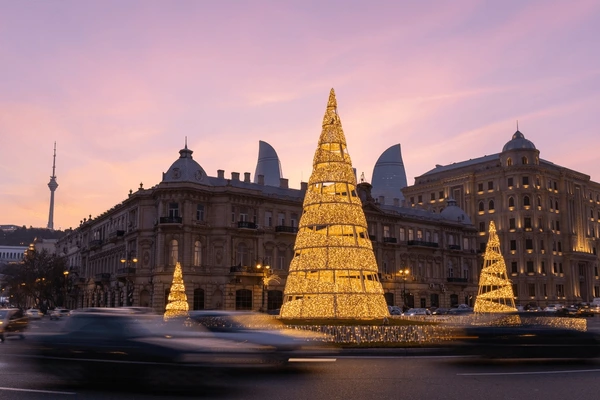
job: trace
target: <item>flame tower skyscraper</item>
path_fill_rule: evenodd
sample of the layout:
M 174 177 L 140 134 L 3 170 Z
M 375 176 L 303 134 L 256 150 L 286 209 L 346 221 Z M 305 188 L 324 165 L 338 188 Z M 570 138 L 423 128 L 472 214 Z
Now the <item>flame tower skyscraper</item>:
M 56 149 L 56 141 L 54 144 L 54 153 L 53 160 L 52 175 L 48 184 L 51 193 L 50 197 L 50 201 L 49 216 L 47 228 L 50 229 L 54 229 L 53 225 L 54 209 L 54 193 L 58 186 L 58 184 L 56 181 L 55 171 Z

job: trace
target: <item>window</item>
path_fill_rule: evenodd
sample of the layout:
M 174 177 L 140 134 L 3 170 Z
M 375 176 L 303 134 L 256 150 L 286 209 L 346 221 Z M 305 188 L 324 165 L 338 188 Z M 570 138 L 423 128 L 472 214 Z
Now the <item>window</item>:
M 414 197 L 410 197 L 410 201 L 411 205 L 414 205 L 415 203 Z
M 493 211 L 495 207 L 494 202 L 493 200 L 490 200 L 488 204 L 488 209 L 489 211 Z
M 414 231 L 411 227 L 409 230 L 408 228 L 408 239 L 409 241 L 414 240 Z
M 239 243 L 237 247 L 237 257 L 236 257 L 238 264 L 238 266 L 249 266 L 249 256 L 246 244 L 242 243 Z
M 418 229 L 417 232 L 417 240 L 423 240 L 423 231 L 420 229 Z
M 169 203 L 168 210 L 168 216 L 171 218 L 175 218 L 179 217 L 179 204 L 177 203 Z
M 522 157 L 522 161 L 521 159 L 523 165 L 527 165 L 528 163 L 528 158 L 526 157 Z
M 533 261 L 527 261 L 526 263 L 527 273 L 529 274 L 533 274 L 534 272 L 534 265 Z
M 526 250 L 533 250 L 533 240 L 531 239 L 527 239 L 526 238 L 525 243 Z
M 562 263 L 559 263 L 559 273 L 562 274 L 564 273 L 563 268 L 563 267 Z
M 251 310 L 252 308 L 252 291 L 247 289 L 238 289 L 240 290 L 236 290 L 236 310 Z
M 510 240 L 510 250 L 512 251 L 516 251 L 516 240 Z
M 507 160 L 506 165 L 508 166 L 512 166 L 512 160 L 511 158 L 507 158 Z
M 553 263 L 553 273 L 556 274 L 558 273 L 557 263 L 555 263 L 557 262 Z
M 423 200 L 422 199 L 422 195 L 418 195 L 418 203 L 421 204 L 422 204 Z
M 406 239 L 406 232 L 405 228 L 400 228 L 400 241 L 405 241 Z
M 204 290 L 200 288 L 198 288 L 194 290 L 193 295 L 193 310 L 202 310 L 205 308 L 204 295 Z
M 279 213 L 278 216 L 278 225 L 281 226 L 285 226 L 285 214 L 283 213 Z
M 430 201 L 433 201 L 431 202 L 435 201 L 435 193 L 431 193 L 430 196 Z
M 202 204 L 197 204 L 196 213 L 196 220 L 199 221 L 204 221 L 204 205 Z
M 541 197 L 542 196 L 537 196 L 537 206 L 540 210 L 541 208 L 542 202 Z
M 524 228 L 527 230 L 531 230 L 532 228 L 532 222 L 530 217 L 525 217 L 524 220 Z
M 542 219 L 540 216 L 538 219 L 538 227 L 540 231 L 543 231 L 543 226 Z
M 169 255 L 170 253 L 169 260 L 169 265 L 173 266 L 174 264 L 175 266 L 178 261 L 178 241 L 176 240 L 171 240 L 170 244 L 170 248 Z
M 444 192 L 442 191 L 439 192 L 439 197 L 438 197 L 440 200 L 444 199 Z
M 528 295 L 531 297 L 535 297 L 536 293 L 535 288 L 535 284 L 528 284 Z
M 556 192 L 557 190 L 557 182 L 555 182 L 557 181 L 553 182 L 553 187 Z
M 564 286 L 563 284 L 557 284 L 556 287 L 556 293 L 557 297 L 565 297 Z
M 516 222 L 515 218 L 510 218 L 509 221 L 509 230 L 515 230 L 516 228 Z
M 524 187 L 528 187 L 529 183 L 529 177 L 527 176 L 523 176 L 522 179 L 522 184 Z
M 507 183 L 509 188 L 512 188 L 513 186 L 513 178 L 511 177 L 507 179 Z
M 540 250 L 543 254 L 545 252 L 544 241 L 545 240 L 540 240 Z
M 508 201 L 508 205 L 509 207 L 513 207 L 514 208 L 515 206 L 515 202 L 513 197 L 509 197 Z
M 485 233 L 485 222 L 479 222 L 479 232 L 484 233 Z
M 483 192 L 483 183 L 479 183 L 478 186 L 478 192 Z
M 386 238 L 390 238 L 390 226 L 386 225 L 384 225 L 383 228 L 383 237 Z
M 298 219 L 298 214 L 296 213 L 291 213 L 290 222 L 290 226 L 293 227 L 297 227 Z
M 560 232 L 560 221 L 556 221 L 556 231 Z
M 200 266 L 201 264 L 202 259 L 201 256 L 201 249 L 202 251 L 201 242 L 199 241 L 195 241 L 194 248 L 194 266 Z
M 543 261 L 541 261 L 541 273 L 544 275 L 546 275 L 546 271 L 545 262 Z
M 512 261 L 514 262 L 511 262 L 511 274 L 518 274 L 518 263 L 516 261 Z
M 488 181 L 488 189 L 489 191 L 493 190 L 493 181 Z
M 272 227 L 272 212 L 270 211 L 266 211 L 265 214 L 265 219 L 264 223 L 265 227 Z
M 478 210 L 479 212 L 483 212 L 484 210 L 484 202 L 482 201 L 480 201 L 478 205 Z
M 523 200 L 523 204 L 525 207 L 529 207 L 531 204 L 530 205 L 530 200 L 529 196 L 524 196 Z
M 562 244 L 559 240 L 558 245 L 558 252 L 562 252 Z

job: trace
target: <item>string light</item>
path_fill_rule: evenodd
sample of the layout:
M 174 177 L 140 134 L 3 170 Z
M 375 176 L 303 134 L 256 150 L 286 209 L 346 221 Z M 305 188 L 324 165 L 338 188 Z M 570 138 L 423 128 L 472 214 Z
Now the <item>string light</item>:
M 189 306 L 187 300 L 181 267 L 179 262 L 177 262 L 174 270 L 173 279 L 168 298 L 168 303 L 166 306 L 166 310 L 163 317 L 165 321 L 172 318 L 181 317 L 187 317 L 188 315 Z
M 514 294 L 511 282 L 507 276 L 505 261 L 500 251 L 500 242 L 496 230 L 494 222 L 490 220 L 489 231 L 489 237 L 484 256 L 484 265 L 481 272 L 478 294 L 474 306 L 474 312 L 479 313 L 513 312 L 517 311 L 514 301 Z
M 321 134 L 313 162 L 313 169 L 308 185 L 291 263 L 284 293 L 284 302 L 279 315 L 284 318 L 368 318 L 390 316 L 379 279 L 377 264 L 367 230 L 367 224 L 360 198 L 356 195 L 356 180 L 337 109 L 335 94 L 332 88 L 323 121 Z

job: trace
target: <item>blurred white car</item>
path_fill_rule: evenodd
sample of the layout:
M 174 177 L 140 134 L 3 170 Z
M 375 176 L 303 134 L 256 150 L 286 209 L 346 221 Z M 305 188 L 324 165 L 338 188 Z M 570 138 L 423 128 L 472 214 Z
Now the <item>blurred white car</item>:
M 425 308 L 411 308 L 404 313 L 405 316 L 418 316 L 431 315 L 431 311 Z
M 57 308 L 50 312 L 50 319 L 52 320 L 56 320 L 66 316 L 69 316 L 70 314 L 70 310 L 67 309 Z
M 388 306 L 388 310 L 391 316 L 392 315 L 402 315 L 402 311 L 400 307 L 396 306 Z
M 38 309 L 33 309 L 33 308 L 25 311 L 25 315 L 29 318 L 32 319 L 39 319 L 43 317 L 43 313 Z

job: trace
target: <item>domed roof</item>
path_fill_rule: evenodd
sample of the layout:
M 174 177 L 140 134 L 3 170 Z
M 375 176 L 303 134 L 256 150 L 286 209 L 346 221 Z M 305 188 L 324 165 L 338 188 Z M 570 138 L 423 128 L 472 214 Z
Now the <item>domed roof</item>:
M 513 135 L 510 141 L 505 144 L 502 151 L 504 152 L 506 151 L 520 149 L 528 149 L 535 150 L 536 148 L 534 144 L 530 141 L 526 139 L 522 133 L 518 129 Z
M 402 157 L 400 143 L 390 147 L 381 154 L 374 167 L 372 177 L 372 195 L 375 199 L 384 195 L 384 204 L 392 204 L 394 199 L 405 200 L 401 190 L 407 186 L 407 179 Z
M 276 152 L 270 144 L 261 140 L 259 143 L 259 150 L 258 159 L 255 171 L 254 179 L 254 183 L 258 183 L 258 176 L 263 175 L 265 185 L 279 187 L 280 183 L 280 178 L 282 178 L 281 167 L 280 161 Z
M 471 224 L 471 221 L 468 215 L 459 207 L 457 205 L 456 201 L 452 198 L 447 198 L 447 207 L 443 209 L 440 214 L 443 219 L 450 221 L 456 222 L 460 222 L 464 224 Z
M 203 169 L 192 157 L 193 151 L 187 148 L 187 139 L 186 142 L 185 147 L 179 151 L 180 157 L 171 166 L 165 174 L 164 172 L 162 182 L 192 182 L 206 185 L 210 185 L 207 175 Z

